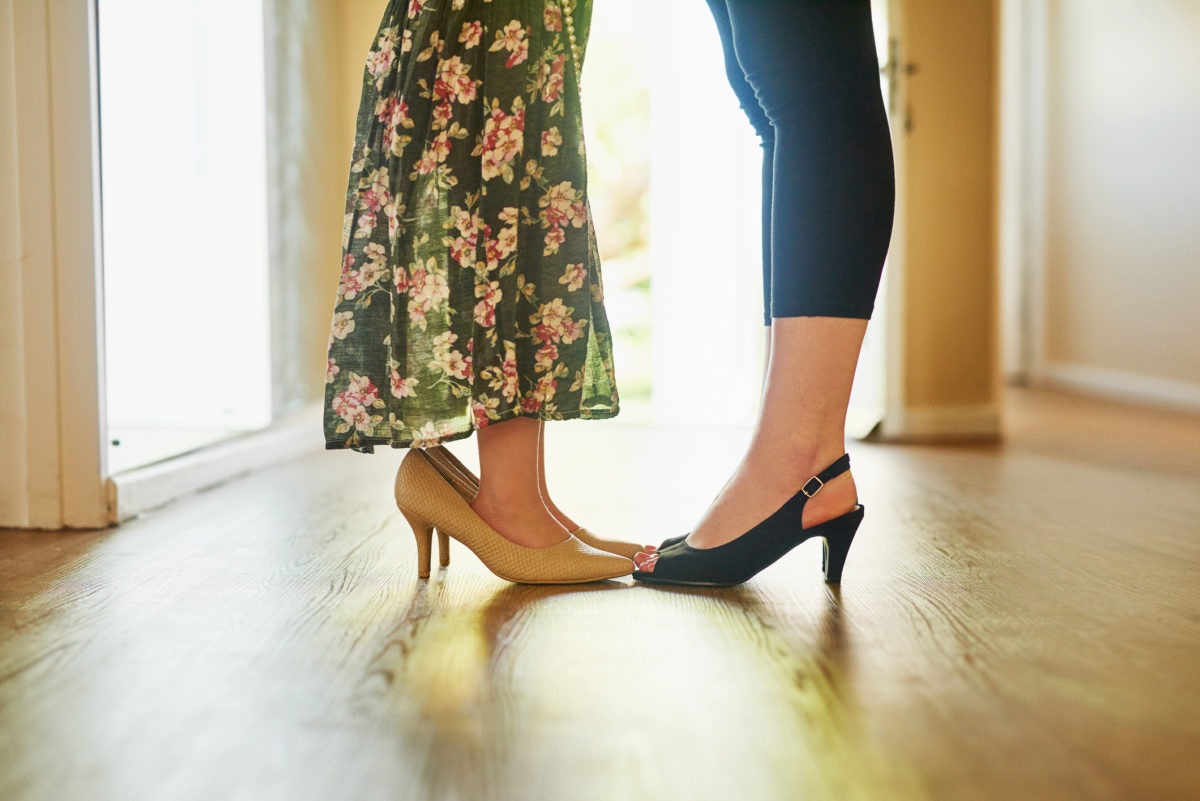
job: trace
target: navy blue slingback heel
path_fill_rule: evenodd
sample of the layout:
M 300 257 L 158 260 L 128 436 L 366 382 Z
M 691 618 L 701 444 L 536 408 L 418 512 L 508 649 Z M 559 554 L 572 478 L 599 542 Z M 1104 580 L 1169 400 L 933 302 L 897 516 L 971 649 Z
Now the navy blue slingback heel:
M 802 542 L 815 537 L 824 539 L 822 565 L 826 582 L 839 584 L 848 552 L 866 510 L 860 505 L 841 516 L 807 529 L 802 526 L 803 509 L 809 499 L 819 493 L 826 483 L 848 471 L 850 466 L 849 454 L 845 454 L 825 470 L 809 479 L 799 491 L 772 515 L 735 540 L 712 549 L 699 549 L 689 546 L 685 536 L 664 541 L 653 572 L 636 571 L 632 577 L 641 583 L 686 586 L 725 587 L 743 583 L 779 559 Z

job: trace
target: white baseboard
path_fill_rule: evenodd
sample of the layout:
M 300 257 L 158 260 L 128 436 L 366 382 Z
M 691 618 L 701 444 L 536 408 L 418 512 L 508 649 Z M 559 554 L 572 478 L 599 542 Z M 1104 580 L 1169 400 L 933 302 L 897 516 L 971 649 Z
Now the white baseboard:
M 888 413 L 874 434 L 873 439 L 887 441 L 989 440 L 1000 438 L 1002 426 L 1000 408 L 995 404 L 911 407 Z
M 1070 363 L 1052 362 L 1041 366 L 1033 382 L 1037 386 L 1047 386 L 1127 402 L 1187 412 L 1200 413 L 1200 383 L 1161 378 L 1105 368 Z
M 124 522 L 142 513 L 161 506 L 177 498 L 222 484 L 230 480 L 321 449 L 320 410 L 316 408 L 288 418 L 265 430 L 214 444 L 164 462 L 124 472 L 109 478 L 110 507 L 113 516 L 112 523 Z

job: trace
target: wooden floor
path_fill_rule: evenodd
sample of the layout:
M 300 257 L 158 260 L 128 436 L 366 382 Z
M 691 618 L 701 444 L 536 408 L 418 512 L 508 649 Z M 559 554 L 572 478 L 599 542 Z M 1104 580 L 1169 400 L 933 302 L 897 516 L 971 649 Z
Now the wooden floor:
M 184 501 L 104 533 L 0 533 L 0 800 L 13 801 L 184 799 L 755 799 L 1114 799 L 1200 799 L 1200 419 L 1020 391 L 1010 397 L 1006 445 L 944 447 L 855 445 L 853 455 L 867 517 L 839 592 L 819 581 L 819 544 L 809 542 L 751 583 L 731 591 L 661 591 L 624 581 L 574 588 L 519 587 L 492 578 L 464 548 L 430 581 L 417 580 L 412 538 L 390 503 L 390 479 L 399 455 L 319 454 Z M 563 504 L 597 530 L 649 541 L 684 531 L 722 482 L 746 435 L 739 431 L 681 432 L 582 422 L 552 427 L 552 469 Z

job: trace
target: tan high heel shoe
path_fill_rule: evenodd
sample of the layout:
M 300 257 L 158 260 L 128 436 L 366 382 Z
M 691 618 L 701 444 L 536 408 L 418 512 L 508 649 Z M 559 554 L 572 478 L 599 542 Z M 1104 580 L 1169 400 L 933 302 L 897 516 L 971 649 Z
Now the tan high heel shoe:
M 633 564 L 630 560 L 592 548 L 573 536 L 553 546 L 541 548 L 522 546 L 505 539 L 474 512 L 462 495 L 434 466 L 428 455 L 419 449 L 411 449 L 402 461 L 396 477 L 395 494 L 397 505 L 412 527 L 417 542 L 419 577 L 426 578 L 430 574 L 433 531 L 438 530 L 441 566 L 449 563 L 449 537 L 457 540 L 474 552 L 489 570 L 499 577 L 516 583 L 539 584 L 581 583 L 621 577 L 633 572 Z
M 479 480 L 450 450 L 440 445 L 424 450 L 432 464 L 448 483 L 469 503 L 474 499 L 479 487 Z M 632 543 L 599 537 L 583 527 L 571 532 L 573 536 L 593 548 L 617 555 L 632 560 L 635 554 L 643 550 L 643 547 Z

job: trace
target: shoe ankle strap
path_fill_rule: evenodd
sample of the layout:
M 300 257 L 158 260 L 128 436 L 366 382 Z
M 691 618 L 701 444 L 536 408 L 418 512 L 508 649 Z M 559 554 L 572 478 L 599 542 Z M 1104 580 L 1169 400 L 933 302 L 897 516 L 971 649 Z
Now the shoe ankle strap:
M 850 458 L 848 454 L 843 454 L 839 459 L 820 473 L 811 477 L 801 488 L 801 492 L 808 498 L 815 496 L 824 486 L 827 482 L 850 470 Z

